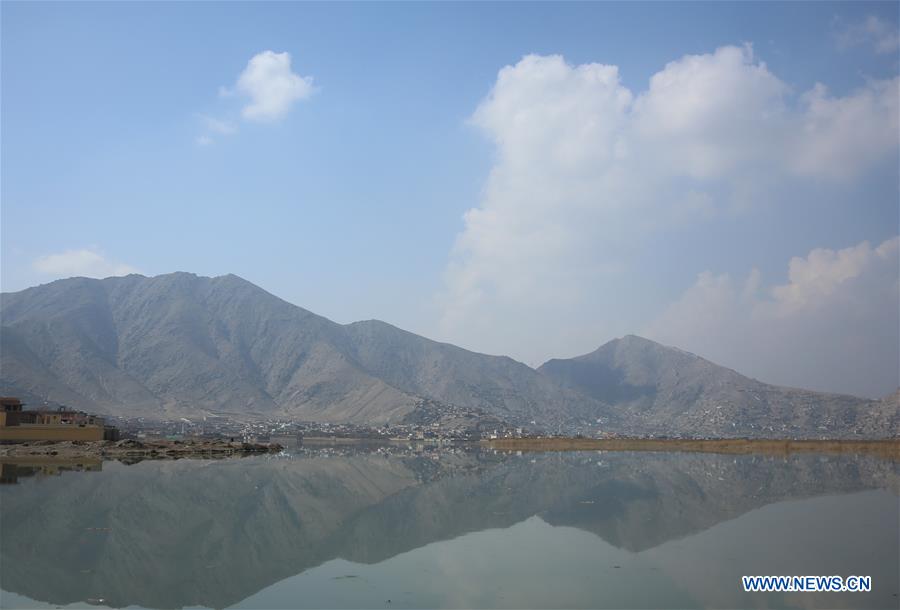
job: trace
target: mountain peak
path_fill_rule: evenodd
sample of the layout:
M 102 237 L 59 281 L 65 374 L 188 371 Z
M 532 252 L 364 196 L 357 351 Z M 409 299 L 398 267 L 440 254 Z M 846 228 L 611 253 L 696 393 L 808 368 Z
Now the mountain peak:
M 615 343 L 627 345 L 651 345 L 663 347 L 661 344 L 646 338 L 633 334 L 627 334 L 622 337 L 611 341 L 608 343 Z
M 576 357 L 577 359 L 588 358 L 603 354 L 614 352 L 634 350 L 657 350 L 662 351 L 671 350 L 674 352 L 683 352 L 676 348 L 672 348 L 649 339 L 633 334 L 628 334 L 608 341 L 592 352 Z
M 852 435 L 847 427 L 840 435 L 884 436 L 897 426 L 897 404 L 889 399 L 878 403 L 859 398 L 824 394 L 803 390 L 773 386 L 747 377 L 688 352 L 634 335 L 627 335 L 608 342 L 593 352 L 570 359 L 548 361 L 537 370 L 563 386 L 615 407 L 617 411 L 638 426 L 641 433 L 668 434 L 675 430 L 683 430 L 698 436 L 729 436 L 737 433 L 744 436 L 822 436 L 822 431 L 847 425 L 840 422 L 855 421 Z

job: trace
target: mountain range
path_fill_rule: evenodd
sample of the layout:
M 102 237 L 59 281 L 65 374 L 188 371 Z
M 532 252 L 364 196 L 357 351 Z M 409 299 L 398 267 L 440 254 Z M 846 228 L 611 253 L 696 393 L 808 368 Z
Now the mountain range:
M 470 409 L 513 424 L 553 431 L 602 430 L 637 435 L 678 435 L 720 437 L 792 437 L 871 438 L 900 436 L 900 414 L 896 394 L 881 401 L 768 385 L 678 349 L 634 336 L 613 340 L 592 353 L 572 359 L 554 359 L 535 369 L 507 357 L 481 354 L 427 339 L 374 319 L 342 325 L 291 304 L 234 275 L 207 278 L 184 272 L 150 277 L 135 275 L 102 279 L 71 278 L 0 296 L 0 393 L 18 396 L 31 405 L 64 405 L 93 412 L 160 419 L 222 415 L 239 419 L 279 418 L 371 424 L 408 420 L 424 405 Z

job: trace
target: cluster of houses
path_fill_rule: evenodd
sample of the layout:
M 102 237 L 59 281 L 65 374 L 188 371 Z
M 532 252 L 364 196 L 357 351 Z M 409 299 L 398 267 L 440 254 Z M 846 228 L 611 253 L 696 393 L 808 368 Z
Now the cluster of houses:
M 513 427 L 495 423 L 491 426 L 470 426 L 448 427 L 436 422 L 431 424 L 413 423 L 387 424 L 376 426 L 366 426 L 350 424 L 316 423 L 302 423 L 296 424 L 300 435 L 307 438 L 314 437 L 369 439 L 423 441 L 439 442 L 444 441 L 475 441 L 485 439 L 510 438 L 522 438 L 525 434 L 522 427 Z
M 53 441 L 98 440 L 118 440 L 118 430 L 112 426 L 108 426 L 103 418 L 83 412 L 60 407 L 55 409 L 26 410 L 22 402 L 16 397 L 0 397 L 0 442 L 16 442 L 49 440 Z
M 142 438 L 166 438 L 176 440 L 184 438 L 231 438 L 247 442 L 262 442 L 289 437 L 309 439 L 401 440 L 435 442 L 474 441 L 486 439 L 526 437 L 523 428 L 509 426 L 497 421 L 481 422 L 477 425 L 448 425 L 444 422 L 424 422 L 371 425 L 348 423 L 309 422 L 277 419 L 248 421 L 238 421 L 220 416 L 208 416 L 201 419 L 190 420 L 186 418 L 163 421 L 154 421 L 141 418 L 128 419 L 118 418 L 116 422 L 123 436 Z
M 118 440 L 120 436 L 177 438 L 190 437 L 234 438 L 245 441 L 264 442 L 276 437 L 319 438 L 428 441 L 439 442 L 472 441 L 485 439 L 520 438 L 527 435 L 523 428 L 510 426 L 493 418 L 487 419 L 475 413 L 451 413 L 452 417 L 434 418 L 425 416 L 416 421 L 370 426 L 346 423 L 303 422 L 276 420 L 242 422 L 219 416 L 208 416 L 200 420 L 181 419 L 166 421 L 152 421 L 141 418 L 131 419 L 113 418 L 118 426 L 111 425 L 102 417 L 64 407 L 52 409 L 25 409 L 23 403 L 16 397 L 0 397 L 0 442 L 42 441 L 77 441 Z

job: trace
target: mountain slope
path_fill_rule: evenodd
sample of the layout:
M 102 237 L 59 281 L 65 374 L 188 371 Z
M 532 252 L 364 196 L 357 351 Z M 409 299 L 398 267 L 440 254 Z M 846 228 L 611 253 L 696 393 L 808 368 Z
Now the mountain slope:
M 207 279 L 183 272 L 149 278 L 135 275 L 97 280 L 76 277 L 0 297 L 3 330 L 0 369 L 0 392 L 22 396 L 32 403 L 46 400 L 92 411 L 157 417 L 214 413 L 251 417 L 276 416 L 325 421 L 381 422 L 401 419 L 423 398 L 480 409 L 507 420 L 551 423 L 577 415 L 592 416 L 603 406 L 592 399 L 564 389 L 527 366 L 507 358 L 482 355 L 428 340 L 375 320 L 343 326 L 288 303 L 233 275 Z
M 211 278 L 176 273 L 149 278 L 137 275 L 100 280 L 74 278 L 0 296 L 0 393 L 19 396 L 32 405 L 61 404 L 93 412 L 159 418 L 221 414 L 236 418 L 290 418 L 309 421 L 394 422 L 431 410 L 465 406 L 517 425 L 533 422 L 546 430 L 595 433 L 598 427 L 618 433 L 723 437 L 883 437 L 900 435 L 900 411 L 895 397 L 879 401 L 776 387 L 749 378 L 688 353 L 633 336 L 610 342 L 590 354 L 573 359 L 548 361 L 537 371 L 508 357 L 483 355 L 427 339 L 375 320 L 341 325 L 286 302 L 234 275 Z
M 602 414 L 609 416 L 601 403 L 562 387 L 524 364 L 504 356 L 489 356 L 473 353 L 453 345 L 428 340 L 380 321 L 373 320 L 349 324 L 346 329 L 352 348 L 352 357 L 366 369 L 392 386 L 414 395 L 434 397 L 446 403 L 483 409 L 508 421 L 537 420 L 546 425 L 562 424 L 577 418 L 590 418 Z
M 630 431 L 648 434 L 705 436 L 796 437 L 838 436 L 893 437 L 900 435 L 900 413 L 895 400 L 875 401 L 849 396 L 822 393 L 765 384 L 687 352 L 631 335 L 609 342 L 593 352 L 576 358 L 550 360 L 537 370 L 566 387 L 613 406 L 628 423 Z

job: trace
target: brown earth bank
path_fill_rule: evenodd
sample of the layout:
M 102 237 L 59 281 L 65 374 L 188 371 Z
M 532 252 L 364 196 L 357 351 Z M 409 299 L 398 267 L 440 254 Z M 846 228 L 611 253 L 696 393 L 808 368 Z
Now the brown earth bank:
M 561 438 L 514 438 L 481 441 L 481 445 L 500 450 L 533 451 L 572 451 L 591 450 L 624 451 L 696 452 L 738 454 L 751 454 L 755 453 L 785 455 L 793 453 L 816 453 L 865 454 L 900 461 L 900 439 L 862 441 L 854 440 L 769 440 L 734 439 L 686 440 L 666 439 L 609 439 Z
M 77 458 L 86 457 L 115 459 L 119 458 L 174 459 L 186 457 L 220 457 L 237 456 L 255 453 L 276 453 L 282 451 L 282 446 L 276 443 L 265 444 L 211 440 L 139 440 L 128 439 L 117 441 L 35 441 L 4 445 L 0 445 L 0 459 L 39 456 L 56 456 L 60 458 Z

